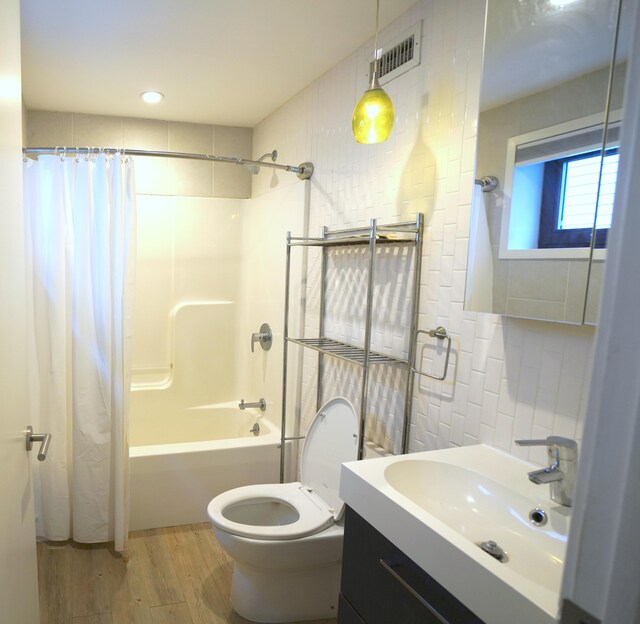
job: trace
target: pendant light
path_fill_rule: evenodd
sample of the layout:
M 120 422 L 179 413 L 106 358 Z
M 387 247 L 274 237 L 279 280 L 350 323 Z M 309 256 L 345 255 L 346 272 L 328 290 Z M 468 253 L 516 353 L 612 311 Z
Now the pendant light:
M 393 127 L 395 114 L 392 101 L 387 94 L 380 86 L 377 75 L 378 71 L 378 37 L 380 0 L 377 0 L 376 13 L 376 26 L 374 48 L 374 59 L 370 87 L 362 96 L 354 110 L 352 120 L 352 131 L 357 142 L 364 144 L 372 144 L 386 141 Z

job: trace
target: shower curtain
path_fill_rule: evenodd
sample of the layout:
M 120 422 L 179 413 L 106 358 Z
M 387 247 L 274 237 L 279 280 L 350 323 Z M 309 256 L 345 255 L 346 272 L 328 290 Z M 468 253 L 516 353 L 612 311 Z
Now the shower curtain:
M 37 535 L 50 540 L 67 540 L 90 543 L 114 541 L 116 550 L 125 551 L 128 529 L 128 409 L 135 231 L 134 167 L 131 158 L 103 155 L 74 157 L 56 155 L 40 156 L 38 160 L 24 159 L 24 202 L 27 248 L 30 339 L 29 358 L 33 424 L 35 432 L 53 433 L 48 458 L 34 469 L 37 527 Z

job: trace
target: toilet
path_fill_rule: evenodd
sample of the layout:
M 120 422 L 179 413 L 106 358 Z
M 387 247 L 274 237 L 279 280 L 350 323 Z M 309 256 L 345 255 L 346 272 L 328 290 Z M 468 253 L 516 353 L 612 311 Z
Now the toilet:
M 358 421 L 353 405 L 343 397 L 336 397 L 327 402 L 317 413 L 305 438 L 300 460 L 300 482 L 280 484 L 262 484 L 235 488 L 216 497 L 208 504 L 208 514 L 220 545 L 234 560 L 231 594 L 232 607 L 242 617 L 257 622 L 286 622 L 336 617 L 340 582 L 343 538 L 342 519 L 344 504 L 338 496 L 341 463 L 357 459 Z

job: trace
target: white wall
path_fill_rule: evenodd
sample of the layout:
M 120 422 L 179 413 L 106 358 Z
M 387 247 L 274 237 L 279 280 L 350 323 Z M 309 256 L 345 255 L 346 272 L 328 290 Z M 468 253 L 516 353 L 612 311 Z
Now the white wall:
M 267 405 L 265 416 L 280 427 L 282 407 L 281 399 L 283 354 L 283 336 L 286 246 L 286 235 L 288 231 L 299 233 L 305 228 L 308 206 L 306 196 L 308 183 L 296 180 L 295 184 L 279 186 L 267 196 L 261 196 L 243 202 L 242 257 L 239 270 L 242 277 L 241 292 L 241 305 L 236 329 L 237 364 L 239 395 L 249 401 L 265 398 Z M 291 309 L 290 320 L 292 329 L 299 325 L 300 269 L 294 263 L 291 293 Z M 271 327 L 274 335 L 272 346 L 267 352 L 256 343 L 253 354 L 250 349 L 251 333 L 259 331 L 261 324 L 267 322 Z M 264 168 L 259 175 L 268 180 L 278 176 L 296 177 L 289 173 L 277 173 Z M 296 353 L 289 351 L 295 365 Z M 295 380 L 290 389 L 295 388 Z
M 428 329 L 443 324 L 455 339 L 454 368 L 445 382 L 422 381 L 415 386 L 410 449 L 414 451 L 483 442 L 540 463 L 545 462 L 544 450 L 515 448 L 515 437 L 542 437 L 552 433 L 581 438 L 584 389 L 588 381 L 594 329 L 564 326 L 463 312 L 463 304 L 470 208 L 473 182 L 485 3 L 460 0 L 424 0 L 382 33 L 381 42 L 393 38 L 418 20 L 423 19 L 422 65 L 385 86 L 396 107 L 396 125 L 388 142 L 373 147 L 356 144 L 350 129 L 352 109 L 365 87 L 366 64 L 371 53 L 371 43 L 358 50 L 254 128 L 254 157 L 277 146 L 282 162 L 312 161 L 316 168 L 310 184 L 310 234 L 318 234 L 322 225 L 334 227 L 366 224 L 372 216 L 388 220 L 412 218 L 416 211 L 424 212 L 426 224 L 421 291 L 419 327 Z M 392 396 L 401 380 L 389 374 L 373 392 L 372 425 L 386 445 L 395 443 L 390 438 L 397 429 L 397 397 Z M 299 184 L 295 176 L 261 176 L 254 178 L 253 197 L 272 212 L 278 209 L 276 189 Z M 312 371 L 316 358 L 305 356 L 303 419 L 311 417 L 315 401 Z M 357 397 L 357 378 L 345 367 L 333 376 L 336 391 Z M 315 321 L 310 305 L 306 320 L 310 331 Z M 391 327 L 397 317 L 393 310 L 385 316 Z

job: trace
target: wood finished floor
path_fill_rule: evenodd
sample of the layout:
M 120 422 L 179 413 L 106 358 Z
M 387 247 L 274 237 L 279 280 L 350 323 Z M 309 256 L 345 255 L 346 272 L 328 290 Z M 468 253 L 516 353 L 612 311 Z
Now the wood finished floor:
M 107 545 L 85 545 L 72 542 L 54 543 L 38 543 L 38 571 L 40 598 L 41 624 L 245 624 L 250 622 L 232 611 L 229 598 L 233 562 L 219 546 L 208 523 L 132 532 L 129 543 L 130 559 L 127 564 Z M 314 624 L 334 624 L 336 620 L 317 620 Z

